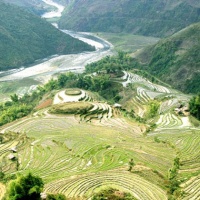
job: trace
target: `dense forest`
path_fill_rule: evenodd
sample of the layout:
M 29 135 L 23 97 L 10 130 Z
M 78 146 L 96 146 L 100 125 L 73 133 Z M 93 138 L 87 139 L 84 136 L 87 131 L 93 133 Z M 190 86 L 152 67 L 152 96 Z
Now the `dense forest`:
M 129 0 L 114 1 L 112 0 L 96 0 L 92 1 L 88 0 L 76 0 L 70 2 L 66 8 L 63 15 L 60 20 L 59 24 L 61 28 L 71 29 L 79 31 L 102 32 L 126 32 L 151 36 L 161 37 L 165 36 L 170 35 L 195 22 L 200 21 L 200 5 L 197 1 L 183 0 L 179 1 L 177 0 L 171 1 L 153 0 L 149 1 L 133 0 L 135 1 Z
M 94 50 L 94 48 L 79 40 L 75 39 L 70 36 L 63 33 L 44 20 L 15 6 L 7 5 L 9 4 L 0 3 L 0 70 L 6 70 L 11 68 L 20 67 L 23 65 L 29 64 L 33 62 L 38 59 L 44 58 L 51 55 L 58 54 L 65 54 L 76 53 L 84 51 L 89 51 Z

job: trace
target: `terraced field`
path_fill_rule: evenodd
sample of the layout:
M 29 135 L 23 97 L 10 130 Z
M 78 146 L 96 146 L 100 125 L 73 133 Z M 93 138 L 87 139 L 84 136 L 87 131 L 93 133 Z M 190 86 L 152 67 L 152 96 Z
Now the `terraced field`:
M 81 99 L 82 99 L 86 98 L 86 94 L 85 91 L 81 90 L 80 93 L 81 94 L 76 95 L 72 95 L 66 94 L 66 91 L 64 90 L 62 91 L 61 91 L 55 95 L 54 101 L 53 104 L 58 104 L 68 102 L 77 102 Z
M 45 191 L 52 193 L 60 192 L 64 194 L 68 197 L 84 197 L 88 199 L 96 192 L 107 187 L 112 187 L 126 192 L 130 192 L 135 198 L 143 200 L 150 199 L 160 200 L 167 199 L 167 189 L 164 185 L 167 183 L 169 169 L 172 167 L 174 158 L 178 156 L 181 164 L 178 174 L 178 178 L 183 181 L 181 187 L 186 193 L 184 199 L 199 199 L 199 187 L 200 151 L 199 147 L 200 139 L 200 129 L 193 127 L 187 116 L 179 116 L 174 112 L 174 108 L 181 102 L 187 102 L 190 97 L 166 87 L 155 84 L 140 76 L 132 73 L 124 72 L 124 76 L 121 81 L 125 89 L 132 91 L 127 99 L 121 106 L 125 105 L 134 111 L 138 116 L 143 117 L 148 110 L 148 103 L 155 99 L 160 103 L 157 115 L 148 121 L 157 125 L 147 135 L 146 130 L 151 126 L 137 121 L 136 119 L 126 116 L 122 110 L 102 101 L 97 100 L 94 95 L 90 92 L 82 90 L 76 94 L 71 95 L 64 90 L 57 93 L 54 99 L 54 105 L 60 107 L 65 104 L 78 106 L 83 102 L 92 106 L 87 112 L 76 112 L 72 114 L 56 114 L 50 113 L 50 108 L 41 109 L 31 115 L 3 127 L 1 127 L 0 132 L 5 135 L 9 133 L 14 136 L 6 142 L 0 145 L 0 160 L 3 165 L 3 170 L 5 174 L 13 174 L 18 172 L 22 173 L 31 172 L 42 177 L 45 182 Z M 17 147 L 18 166 L 12 161 L 7 158 L 12 147 Z M 129 162 L 132 158 L 136 166 L 129 172 Z M 138 170 L 142 173 L 145 169 L 146 176 L 141 176 L 137 174 Z M 130 88 L 128 82 L 132 85 Z M 160 182 L 156 181 L 158 178 Z
M 4 185 L 0 183 L 0 199 L 2 199 L 6 191 L 6 189 Z
M 189 181 L 182 185 L 183 189 L 184 187 L 184 192 L 185 194 L 183 200 L 196 200 L 200 199 L 200 176 L 196 176 L 198 177 L 191 178 Z
M 200 150 L 199 146 L 200 142 L 200 130 L 192 129 L 191 130 L 187 129 L 179 130 L 181 129 L 173 129 L 169 131 L 171 132 L 165 130 L 165 131 L 158 134 L 157 133 L 157 137 L 164 141 L 168 141 L 175 146 L 178 152 L 178 154 L 180 158 L 180 162 L 181 164 L 179 172 L 182 176 L 186 177 L 191 173 L 199 173 L 200 167 Z
M 160 117 L 158 121 L 156 122 L 157 126 L 157 131 L 161 131 L 162 129 L 166 129 L 183 128 L 189 128 L 193 126 L 191 124 L 188 117 L 181 117 L 176 115 L 169 112 L 163 115 L 160 115 Z
M 121 190 L 131 193 L 133 196 L 139 200 L 141 199 L 152 200 L 167 200 L 167 196 L 165 192 L 157 186 L 149 183 L 149 182 L 137 175 L 131 174 L 127 172 L 109 172 L 103 173 L 93 174 L 81 177 L 74 178 L 61 180 L 47 184 L 45 190 L 47 192 L 51 192 L 58 193 L 56 192 L 64 193 L 68 197 L 86 197 L 87 199 L 92 196 L 93 193 L 96 192 L 102 188 L 109 187 L 115 188 Z

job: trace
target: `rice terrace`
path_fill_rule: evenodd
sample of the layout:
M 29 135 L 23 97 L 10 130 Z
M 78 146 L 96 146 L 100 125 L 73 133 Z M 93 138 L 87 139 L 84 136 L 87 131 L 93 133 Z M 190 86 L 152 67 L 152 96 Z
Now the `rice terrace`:
M 144 1 L 122 0 L 118 1 L 106 0 L 4 0 L 0 2 L 0 12 L 1 16 L 0 25 L 0 200 L 200 200 L 200 33 L 200 4 L 198 0 L 165 0 Z
M 152 82 L 134 71 L 122 71 L 120 77 L 112 77 L 112 83 L 120 85 L 122 97 L 119 104 L 109 103 L 97 93 L 85 89 L 71 88 L 63 88 L 59 90 L 53 90 L 44 96 L 31 114 L 1 127 L 2 138 L 3 142 L 0 145 L 0 152 L 1 168 L 6 177 L 20 173 L 25 174 L 30 172 L 41 177 L 45 182 L 44 193 L 61 193 L 70 199 L 90 199 L 96 193 L 107 188 L 111 188 L 132 194 L 132 199 L 145 200 L 167 200 L 172 195 L 181 196 L 185 200 L 196 200 L 200 198 L 200 179 L 199 175 L 200 165 L 200 131 L 199 127 L 195 126 L 187 114 L 177 114 L 176 110 L 181 109 L 183 103 L 186 107 L 191 97 L 169 87 Z M 5 185 L 0 184 L 0 199 L 5 191 Z M 98 78 L 98 74 L 89 74 L 90 79 Z M 178 159 L 178 166 L 173 175 L 172 173 Z M 173 181 L 178 181 L 178 187 L 174 188 Z M 152 107 L 157 109 L 152 112 Z

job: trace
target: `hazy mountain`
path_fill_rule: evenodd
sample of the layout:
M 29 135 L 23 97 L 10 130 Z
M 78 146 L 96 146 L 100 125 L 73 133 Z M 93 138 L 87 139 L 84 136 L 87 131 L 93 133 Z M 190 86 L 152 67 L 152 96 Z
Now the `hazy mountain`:
M 50 24 L 44 20 L 15 6 L 7 5 L 3 3 L 0 3 L 0 66 L 0 70 L 17 67 L 22 65 L 31 63 L 37 59 L 43 58 L 55 54 L 62 54 L 75 53 L 87 50 L 93 50 L 92 47 L 82 42 L 67 35 L 55 28 Z
M 190 93 L 196 93 L 200 91 L 200 83 L 199 85 L 200 77 L 200 23 L 196 23 L 180 31 L 172 36 L 165 39 L 160 40 L 157 44 L 149 47 L 140 53 L 138 57 L 141 62 L 147 64 L 145 65 L 149 67 L 143 67 L 152 74 L 169 83 L 175 87 L 183 91 Z
M 170 35 L 187 26 L 192 23 L 200 21 L 200 2 L 197 0 L 165 0 L 167 1 L 159 0 L 123 0 L 119 1 L 107 0 L 75 0 L 70 2 L 66 8 L 62 17 L 59 24 L 61 28 L 70 29 L 79 31 L 104 32 L 127 32 L 131 33 L 155 36 L 165 36 Z

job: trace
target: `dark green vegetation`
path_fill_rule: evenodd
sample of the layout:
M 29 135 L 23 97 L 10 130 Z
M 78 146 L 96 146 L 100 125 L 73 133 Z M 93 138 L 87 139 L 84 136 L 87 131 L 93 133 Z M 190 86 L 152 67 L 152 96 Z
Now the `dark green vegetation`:
M 142 51 L 137 57 L 139 61 L 143 64 L 142 68 L 151 74 L 158 77 L 164 81 L 170 84 L 174 87 L 182 91 L 189 93 L 198 93 L 200 90 L 200 86 L 199 82 L 200 78 L 200 34 L 199 35 L 200 29 L 200 23 L 192 25 L 169 37 L 165 39 L 160 40 L 157 44 L 149 47 Z
M 17 178 L 9 182 L 8 186 L 7 191 L 4 198 L 6 200 L 41 200 L 41 194 L 43 190 L 44 184 L 42 179 L 38 176 L 33 175 L 30 173 L 28 173 L 28 174 L 24 176 L 22 175 L 18 175 Z M 49 200 L 66 200 L 66 198 L 64 195 L 60 194 L 45 194 L 46 198 L 44 199 Z
M 46 200 L 67 200 L 65 196 L 62 194 L 48 194 Z
M 123 70 L 130 70 L 136 68 L 140 68 L 141 65 L 137 62 L 137 60 L 129 56 L 128 54 L 121 51 L 119 51 L 117 56 L 108 56 L 104 58 L 97 62 L 86 65 L 86 73 L 91 73 L 96 72 L 100 74 L 104 72 L 105 75 L 107 73 L 112 75 L 112 73 L 115 79 L 117 75 L 118 77 L 118 72 L 120 77 L 124 74 L 120 72 Z
M 65 54 L 76 53 L 84 51 L 89 51 L 94 50 L 94 48 L 70 36 L 63 33 L 54 27 L 44 20 L 15 6 L 7 5 L 0 2 L 0 11 L 1 15 L 0 20 L 0 70 L 7 70 L 13 68 L 20 67 L 34 62 L 35 60 L 44 58 L 51 55 L 58 54 Z
M 66 8 L 63 15 L 60 20 L 59 24 L 61 28 L 76 30 L 80 31 L 101 32 L 126 32 L 145 35 L 158 37 L 163 36 L 170 35 L 195 22 L 198 22 L 200 19 L 200 6 L 199 1 L 181 0 L 168 1 L 158 0 L 147 1 L 135 0 L 121 0 L 123 1 L 103 0 L 102 1 L 96 0 L 92 1 L 88 0 L 76 0 L 70 2 Z
M 10 182 L 5 199 L 8 200 L 40 200 L 40 193 L 42 192 L 44 184 L 41 178 L 34 176 L 30 173 L 25 176 L 19 176 L 17 179 Z
M 117 190 L 111 188 L 109 189 L 103 190 L 99 192 L 100 193 L 94 195 L 92 198 L 92 200 L 137 200 L 132 196 L 130 195 L 132 194 L 121 192 Z
M 190 113 L 195 116 L 199 121 L 200 119 L 200 94 L 198 94 L 198 95 L 192 98 L 189 103 Z
M 20 98 L 15 94 L 11 96 L 11 101 L 8 101 L 2 104 L 0 104 L 0 126 L 7 123 L 11 122 L 15 120 L 23 117 L 31 113 L 36 105 L 37 105 L 39 101 L 42 97 L 44 93 L 44 91 L 39 91 L 39 89 L 36 93 L 36 91 L 34 92 L 30 95 L 26 94 L 21 98 Z

